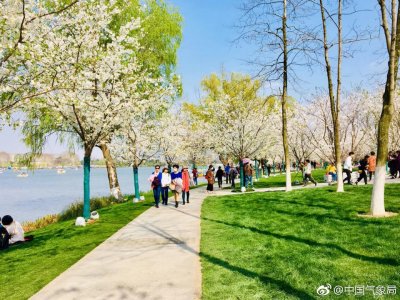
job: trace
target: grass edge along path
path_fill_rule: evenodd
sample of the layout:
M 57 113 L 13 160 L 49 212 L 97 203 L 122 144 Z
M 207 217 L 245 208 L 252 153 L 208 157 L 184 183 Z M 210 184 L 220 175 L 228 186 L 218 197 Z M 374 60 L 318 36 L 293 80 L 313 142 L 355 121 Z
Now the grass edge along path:
M 334 193 L 335 187 L 297 190 L 290 193 L 278 192 L 245 194 L 205 198 L 202 209 L 200 254 L 202 267 L 202 299 L 320 299 L 316 292 L 318 286 L 325 285 L 348 287 L 365 286 L 395 286 L 400 287 L 400 279 L 398 251 L 400 216 L 381 219 L 368 219 L 357 217 L 357 213 L 364 213 L 369 210 L 371 186 L 348 187 L 345 193 Z M 387 210 L 400 212 L 399 184 L 386 185 L 385 197 Z M 334 299 L 342 297 L 346 299 L 357 299 L 361 297 L 350 293 L 337 296 L 332 291 L 325 299 Z M 363 299 L 374 299 L 372 290 L 366 290 Z M 385 295 L 385 299 L 396 299 L 397 295 Z
M 57 222 L 30 232 L 35 237 L 33 241 L 25 244 L 11 247 L 7 250 L 0 252 L 1 261 L 0 268 L 0 299 L 26 299 L 33 295 L 55 278 L 95 248 L 104 241 L 153 205 L 152 191 L 144 194 L 146 200 L 136 203 L 132 203 L 133 196 L 128 196 L 128 201 L 108 206 L 97 210 L 100 216 L 99 220 L 85 227 L 74 227 L 74 219 Z
M 54 279 L 120 229 L 154 205 L 153 192 L 140 193 L 145 197 L 145 201 L 132 204 L 133 195 L 123 196 L 129 200 L 121 203 L 115 203 L 97 210 L 101 218 L 93 224 L 82 227 L 74 227 L 75 219 L 59 221 L 28 233 L 35 236 L 34 240 L 26 244 L 16 246 L 4 251 L 0 251 L 1 264 L 0 265 L 0 299 L 26 299 L 32 296 Z M 203 183 L 190 188 L 195 189 L 207 185 Z

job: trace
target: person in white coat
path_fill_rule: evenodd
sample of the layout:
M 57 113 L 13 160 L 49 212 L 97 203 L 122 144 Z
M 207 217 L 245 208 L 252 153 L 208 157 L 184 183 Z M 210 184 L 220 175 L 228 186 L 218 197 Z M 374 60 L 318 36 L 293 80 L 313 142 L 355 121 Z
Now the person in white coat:
M 344 178 L 343 182 L 348 181 L 348 184 L 352 184 L 351 179 L 351 175 L 353 167 L 352 162 L 353 156 L 354 158 L 354 152 L 350 152 L 348 157 L 347 157 L 343 166 L 343 172 L 346 173 L 347 178 Z
M 164 205 L 168 205 L 168 198 L 169 186 L 171 183 L 171 176 L 169 173 L 168 168 L 163 168 L 161 183 L 161 188 L 162 204 Z
M 24 235 L 24 231 L 20 223 L 16 221 L 14 221 L 12 217 L 9 215 L 5 215 L 1 220 L 3 225 L 7 231 L 10 237 L 9 239 L 9 243 L 10 245 L 14 244 L 18 242 L 24 242 L 25 240 Z

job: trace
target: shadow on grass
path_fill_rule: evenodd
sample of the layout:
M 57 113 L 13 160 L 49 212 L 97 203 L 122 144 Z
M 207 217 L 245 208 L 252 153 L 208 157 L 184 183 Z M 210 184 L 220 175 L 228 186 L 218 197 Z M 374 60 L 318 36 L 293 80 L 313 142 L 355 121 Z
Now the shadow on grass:
M 203 252 L 200 252 L 200 256 L 204 259 L 213 264 L 218 265 L 228 270 L 239 273 L 249 278 L 258 279 L 264 284 L 272 284 L 285 293 L 295 296 L 299 297 L 301 299 L 316 299 L 316 298 L 301 290 L 297 289 L 285 282 L 281 280 L 279 280 L 260 274 L 254 272 L 231 264 L 228 262 L 207 254 Z
M 330 243 L 322 243 L 312 240 L 306 239 L 291 235 L 287 235 L 276 233 L 269 231 L 247 226 L 242 225 L 235 223 L 230 223 L 218 220 L 211 219 L 204 217 L 201 219 L 221 224 L 228 226 L 240 228 L 249 230 L 256 233 L 274 237 L 279 239 L 283 239 L 294 242 L 301 243 L 311 246 L 324 247 L 337 250 L 348 256 L 353 258 L 358 259 L 369 262 L 377 263 L 385 265 L 397 266 L 399 262 L 395 259 L 389 258 L 373 257 L 360 254 L 354 253 L 338 245 Z

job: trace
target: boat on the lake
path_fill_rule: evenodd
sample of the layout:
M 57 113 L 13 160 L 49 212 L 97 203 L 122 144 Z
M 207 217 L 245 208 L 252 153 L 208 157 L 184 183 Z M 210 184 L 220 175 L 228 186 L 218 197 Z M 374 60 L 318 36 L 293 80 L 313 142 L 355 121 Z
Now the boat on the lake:
M 22 172 L 18 174 L 17 177 L 24 178 L 29 176 L 28 173 L 24 172 Z
M 60 169 L 57 169 L 57 174 L 65 174 L 66 172 L 66 170 L 62 168 L 58 168 Z

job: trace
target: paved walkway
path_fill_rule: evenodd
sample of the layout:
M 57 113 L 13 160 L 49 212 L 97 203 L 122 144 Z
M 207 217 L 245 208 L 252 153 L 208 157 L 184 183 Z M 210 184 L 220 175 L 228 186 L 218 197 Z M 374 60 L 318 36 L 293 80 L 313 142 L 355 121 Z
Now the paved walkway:
M 152 207 L 116 233 L 37 293 L 30 299 L 39 300 L 51 299 L 62 300 L 122 299 L 133 300 L 137 299 L 162 300 L 189 300 L 201 298 L 201 270 L 199 254 L 200 244 L 200 216 L 202 203 L 206 195 L 203 187 L 191 191 L 191 197 L 190 204 L 175 209 L 171 200 L 168 207 L 162 206 L 158 209 Z M 229 190 L 217 190 L 214 196 L 231 195 L 240 195 L 240 193 L 233 193 Z M 285 191 L 285 187 L 258 189 L 254 192 Z M 316 186 L 310 185 L 306 188 L 315 188 L 327 186 L 325 182 Z M 387 180 L 387 183 L 399 183 L 400 180 Z M 294 186 L 293 189 L 300 189 L 304 186 Z
M 201 298 L 201 270 L 199 254 L 200 240 L 200 215 L 202 202 L 206 195 L 202 187 L 191 191 L 190 204 L 184 206 L 180 205 L 178 209 L 174 207 L 171 200 L 168 207 L 161 205 L 159 209 L 154 207 L 149 209 L 116 233 L 66 271 L 59 276 L 31 298 L 37 300 L 54 299 L 58 300 L 67 299 L 77 299 L 81 300 L 96 299 L 125 299 L 129 300 L 140 299 L 149 299 L 188 300 Z

